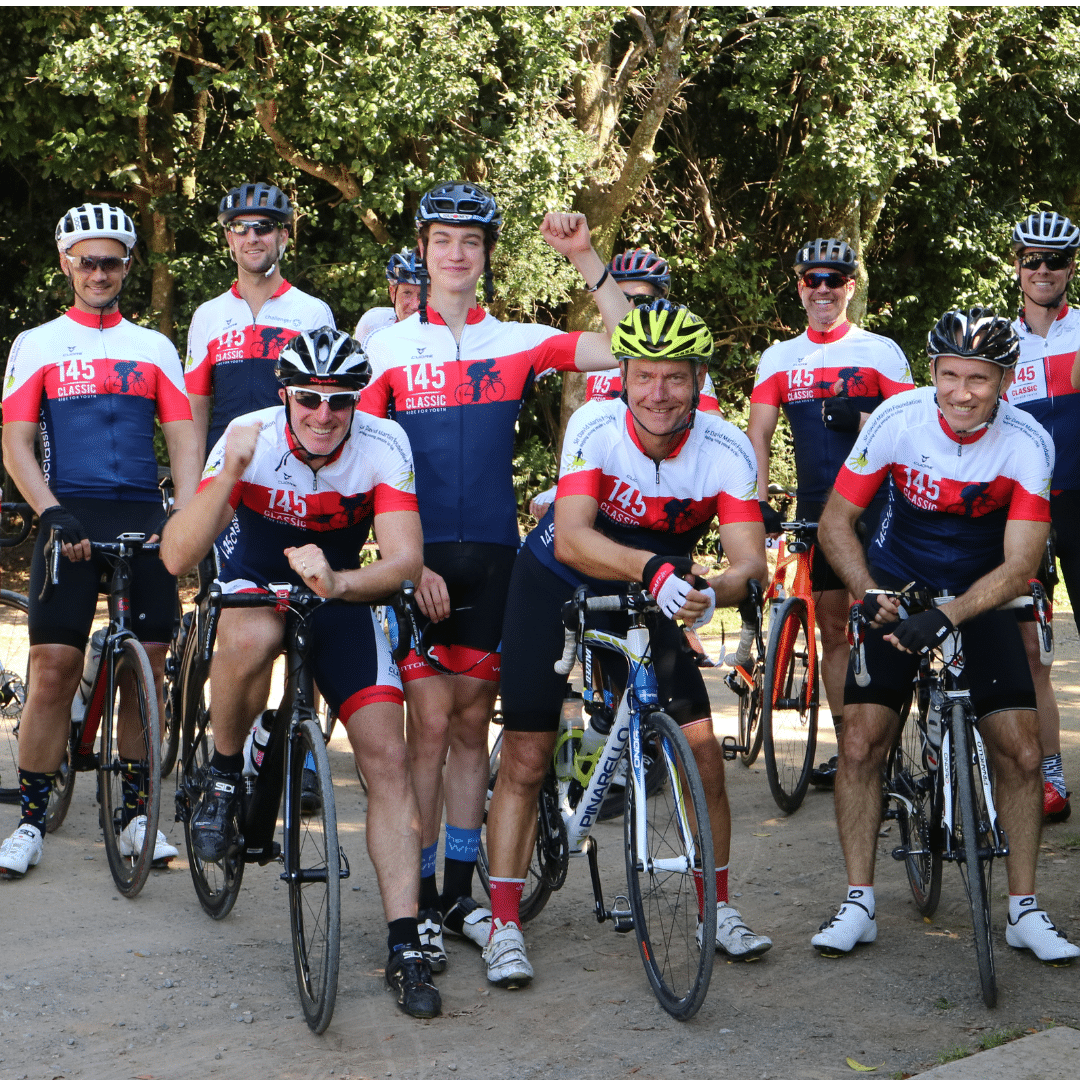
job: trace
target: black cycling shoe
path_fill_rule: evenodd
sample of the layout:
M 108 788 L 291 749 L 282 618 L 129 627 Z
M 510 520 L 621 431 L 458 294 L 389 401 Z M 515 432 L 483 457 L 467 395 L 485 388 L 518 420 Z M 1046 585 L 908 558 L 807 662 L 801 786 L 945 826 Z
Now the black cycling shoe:
M 810 777 L 810 783 L 816 787 L 824 789 L 830 789 L 834 787 L 838 759 L 837 755 L 833 755 L 828 761 L 811 770 Z
M 223 859 L 237 839 L 235 822 L 241 787 L 241 778 L 240 774 L 222 773 L 207 767 L 203 797 L 191 820 L 190 829 L 192 847 L 196 856 L 204 862 L 216 862 Z
M 385 971 L 386 984 L 397 993 L 397 1002 L 406 1013 L 413 1017 L 426 1019 L 438 1016 L 441 1011 L 441 997 L 437 988 L 433 985 L 430 967 L 422 952 L 414 949 L 399 949 L 390 956 Z
M 300 808 L 302 814 L 307 815 L 319 812 L 322 807 L 322 800 L 319 791 L 316 773 L 313 769 L 304 768 L 302 772 L 302 782 Z

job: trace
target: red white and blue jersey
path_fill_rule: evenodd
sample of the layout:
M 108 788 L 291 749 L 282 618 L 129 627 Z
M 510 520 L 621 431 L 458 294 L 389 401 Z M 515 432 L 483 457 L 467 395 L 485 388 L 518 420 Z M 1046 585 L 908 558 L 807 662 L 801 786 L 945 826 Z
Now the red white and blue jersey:
M 585 401 L 601 401 L 619 399 L 622 393 L 621 368 L 616 368 L 607 371 L 591 372 L 587 379 Z M 698 409 L 716 411 L 719 407 L 715 390 L 710 376 L 706 372 L 706 379 L 700 395 Z
M 1080 392 L 1071 386 L 1071 370 L 1080 342 L 1080 311 L 1066 307 L 1050 327 L 1045 338 L 1031 331 L 1022 315 L 1012 324 L 1020 338 L 1020 354 L 1013 383 L 1006 394 L 1006 400 L 1030 413 L 1049 433 L 1055 445 L 1056 462 L 1052 486 L 1053 492 L 1080 489 Z
M 325 303 L 285 283 L 262 305 L 257 317 L 253 317 L 249 305 L 239 294 L 236 283 L 226 292 L 197 307 L 189 328 L 185 380 L 189 394 L 214 397 L 208 432 L 207 450 L 216 443 L 231 420 L 238 416 L 279 404 L 278 383 L 274 374 L 274 364 L 284 345 L 299 332 L 335 325 L 333 315 Z
M 861 411 L 871 413 L 883 400 L 914 386 L 908 363 L 901 349 L 891 340 L 848 323 L 823 334 L 809 329 L 792 340 L 776 343 L 763 352 L 750 401 L 783 408 L 793 432 L 799 499 L 823 502 L 856 439 L 857 432 L 838 432 L 825 427 L 822 415 L 822 400 L 839 395 L 857 399 Z
M 762 520 L 757 493 L 757 468 L 753 448 L 744 432 L 714 414 L 697 413 L 693 426 L 673 452 L 657 464 L 642 448 L 625 403 L 617 401 L 585 403 L 569 420 L 563 444 L 557 498 L 585 494 L 599 503 L 595 529 L 622 545 L 661 554 L 690 555 L 715 518 L 722 524 Z M 543 563 L 567 581 L 585 581 L 554 558 L 554 513 L 528 535 L 526 543 Z
M 373 415 L 394 418 L 406 431 L 415 457 L 417 494 L 426 544 L 471 541 L 518 547 L 519 539 L 512 467 L 516 421 L 523 401 L 536 379 L 553 370 L 574 370 L 578 335 L 539 325 L 501 322 L 476 306 L 469 312 L 459 344 L 438 313 L 428 307 L 429 324 L 421 323 L 418 313 L 369 335 L 364 346 L 373 368 L 372 380 L 361 394 L 360 408 Z
M 73 497 L 116 501 L 159 502 L 157 462 L 154 451 L 154 418 L 163 423 L 192 419 L 179 358 L 173 344 L 160 333 L 129 322 L 118 313 L 102 316 L 71 309 L 63 316 L 20 334 L 11 348 L 3 394 L 3 420 L 39 423 L 42 443 L 42 471 L 51 490 L 58 498 Z
M 868 552 L 870 569 L 904 585 L 909 581 L 959 594 L 1004 562 L 1004 529 L 1009 520 L 1050 521 L 1049 495 L 1055 447 L 1044 429 L 1024 411 L 1001 401 L 996 416 L 986 428 L 962 438 L 953 433 L 937 407 L 933 386 L 898 395 L 877 409 L 865 426 L 851 454 L 835 481 L 835 491 L 854 504 L 865 508 L 887 480 L 889 502 Z
M 322 548 L 332 569 L 354 569 L 360 566 L 360 553 L 376 514 L 417 510 L 411 454 L 407 438 L 397 423 L 355 412 L 348 438 L 316 473 L 294 453 L 299 447 L 288 428 L 283 405 L 234 419 L 230 426 L 259 422 L 261 427 L 254 456 L 229 497 L 236 514 L 216 544 L 222 560 L 221 581 L 265 587 L 270 582 L 302 583 L 289 565 L 283 549 L 313 543 Z M 200 488 L 221 471 L 229 429 L 212 451 L 204 471 Z

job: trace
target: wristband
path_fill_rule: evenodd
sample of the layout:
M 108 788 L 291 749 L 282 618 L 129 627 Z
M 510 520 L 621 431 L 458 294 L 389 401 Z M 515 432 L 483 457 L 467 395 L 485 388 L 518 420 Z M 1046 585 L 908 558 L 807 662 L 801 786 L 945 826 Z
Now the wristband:
M 603 285 L 609 276 L 609 271 L 606 266 L 600 278 L 594 286 L 590 287 L 586 286 L 586 291 L 592 293 L 596 293 Z

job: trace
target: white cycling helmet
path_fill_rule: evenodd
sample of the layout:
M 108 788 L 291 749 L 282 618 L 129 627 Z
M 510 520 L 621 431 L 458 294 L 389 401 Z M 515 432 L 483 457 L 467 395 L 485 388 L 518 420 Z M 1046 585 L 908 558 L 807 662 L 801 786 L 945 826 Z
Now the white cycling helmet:
M 1029 248 L 1034 248 L 1063 251 L 1068 254 L 1075 253 L 1080 246 L 1080 228 L 1074 225 L 1069 218 L 1052 211 L 1038 213 L 1033 213 L 1015 226 L 1012 236 L 1013 250 L 1018 254 Z
M 76 243 L 89 239 L 112 239 L 122 242 L 129 254 L 138 239 L 131 219 L 123 210 L 106 203 L 85 203 L 69 210 L 60 220 L 56 228 L 55 237 L 59 251 L 64 254 Z

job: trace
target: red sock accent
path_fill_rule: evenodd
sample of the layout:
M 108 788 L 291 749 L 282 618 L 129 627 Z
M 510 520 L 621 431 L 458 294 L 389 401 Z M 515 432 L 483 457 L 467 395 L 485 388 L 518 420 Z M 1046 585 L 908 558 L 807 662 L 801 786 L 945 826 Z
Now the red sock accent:
M 496 920 L 504 924 L 512 923 L 521 928 L 520 903 L 525 883 L 524 879 L 513 879 L 491 878 L 489 882 L 492 917 L 492 933 L 494 933 Z
M 716 868 L 716 894 L 718 902 L 726 903 L 728 900 L 728 867 Z
M 698 914 L 699 920 L 703 919 L 704 903 L 704 886 L 703 873 L 699 868 L 694 868 L 693 873 L 694 880 L 698 901 Z

